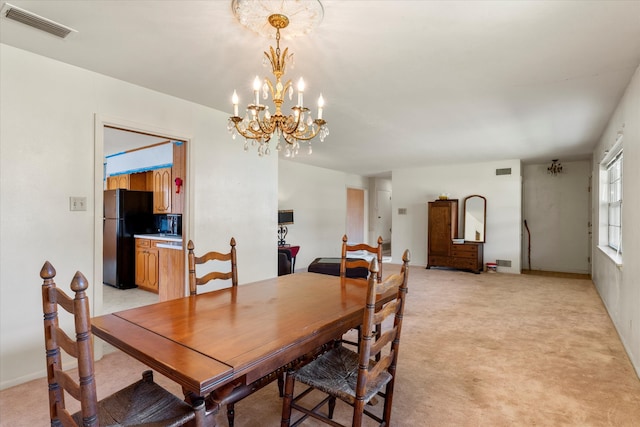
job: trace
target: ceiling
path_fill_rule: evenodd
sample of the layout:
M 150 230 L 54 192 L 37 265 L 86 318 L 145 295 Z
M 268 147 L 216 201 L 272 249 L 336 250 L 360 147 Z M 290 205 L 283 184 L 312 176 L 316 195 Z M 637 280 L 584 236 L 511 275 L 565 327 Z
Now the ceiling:
M 319 26 L 306 36 L 288 38 L 284 28 L 280 45 L 295 53 L 296 65 L 284 76 L 295 81 L 303 75 L 307 86 L 305 100 L 315 100 L 321 92 L 326 102 L 324 113 L 331 133 L 324 142 L 315 141 L 311 156 L 303 149 L 294 161 L 366 176 L 382 176 L 396 168 L 520 158 L 526 163 L 547 162 L 556 157 L 564 161 L 588 158 L 640 61 L 640 1 L 363 1 L 323 0 L 324 17 Z M 13 0 L 9 3 L 78 30 L 64 40 L 2 17 L 0 21 L 0 42 L 232 114 L 231 95 L 236 88 L 244 106 L 249 102 L 254 76 L 271 74 L 262 64 L 263 52 L 276 43 L 241 26 L 231 12 L 231 0 L 203 1 L 100 1 Z M 235 143 L 242 151 L 242 142 L 229 138 L 229 144 Z

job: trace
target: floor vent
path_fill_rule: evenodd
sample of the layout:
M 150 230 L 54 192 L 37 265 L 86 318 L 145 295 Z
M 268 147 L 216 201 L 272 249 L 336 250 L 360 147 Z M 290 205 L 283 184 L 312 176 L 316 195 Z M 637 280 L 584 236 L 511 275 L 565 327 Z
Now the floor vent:
M 2 9 L 2 16 L 7 18 L 24 24 L 61 38 L 66 38 L 70 33 L 78 31 L 53 21 L 7 3 L 5 3 Z
M 509 260 L 497 260 L 496 262 L 497 266 L 504 267 L 511 267 L 511 261 Z

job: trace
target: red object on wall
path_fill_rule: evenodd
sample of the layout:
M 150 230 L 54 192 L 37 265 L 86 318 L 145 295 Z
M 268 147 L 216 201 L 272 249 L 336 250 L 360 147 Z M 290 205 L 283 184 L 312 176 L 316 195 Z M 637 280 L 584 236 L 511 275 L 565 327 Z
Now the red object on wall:
M 176 179 L 175 177 L 176 190 L 176 194 L 178 194 L 180 193 L 180 189 L 183 184 L 183 182 L 181 178 L 177 177 Z

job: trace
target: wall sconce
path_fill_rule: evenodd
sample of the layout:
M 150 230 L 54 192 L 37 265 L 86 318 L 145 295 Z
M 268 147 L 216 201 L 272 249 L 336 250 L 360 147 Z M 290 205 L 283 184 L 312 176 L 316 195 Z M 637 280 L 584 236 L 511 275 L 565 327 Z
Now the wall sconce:
M 293 210 L 278 210 L 278 223 L 279 227 L 278 232 L 278 245 L 281 246 L 287 245 L 286 244 L 285 238 L 288 232 L 286 225 L 294 223 L 294 217 Z
M 548 173 L 553 175 L 557 175 L 563 172 L 563 168 L 561 164 L 558 159 L 553 159 L 551 164 L 547 169 Z

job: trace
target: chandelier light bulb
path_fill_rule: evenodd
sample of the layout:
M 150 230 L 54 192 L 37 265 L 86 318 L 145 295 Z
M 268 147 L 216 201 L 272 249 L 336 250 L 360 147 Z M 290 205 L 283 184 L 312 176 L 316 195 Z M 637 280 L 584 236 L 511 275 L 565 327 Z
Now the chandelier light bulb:
M 239 99 L 236 91 L 234 90 L 232 97 L 233 111 L 234 109 L 234 116 L 238 116 L 238 109 Z
M 303 79 L 302 76 L 299 80 L 298 85 L 298 104 L 302 109 L 303 105 L 303 95 L 305 87 L 305 84 Z
M 317 118 L 320 119 L 322 119 L 322 115 L 324 104 L 324 100 L 322 96 L 322 94 L 320 94 L 317 105 L 318 107 L 318 114 Z
M 255 104 L 256 106 L 259 105 L 259 93 L 261 86 L 261 81 L 259 77 L 257 75 L 254 81 L 253 86 L 255 97 Z

